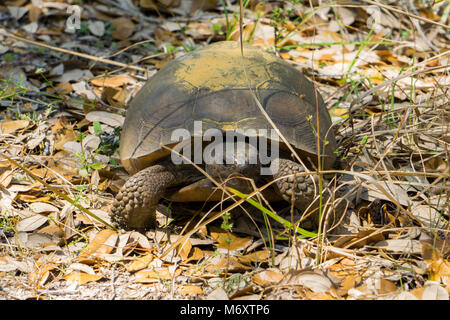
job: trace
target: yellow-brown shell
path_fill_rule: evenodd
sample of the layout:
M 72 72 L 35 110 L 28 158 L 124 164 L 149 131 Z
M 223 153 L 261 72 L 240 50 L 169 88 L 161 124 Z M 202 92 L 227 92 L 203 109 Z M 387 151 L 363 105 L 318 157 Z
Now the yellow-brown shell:
M 120 157 L 127 171 L 134 173 L 154 163 L 170 153 L 160 145 L 170 146 L 172 142 L 171 137 L 172 131 L 178 128 L 185 128 L 193 134 L 193 121 L 202 121 L 203 129 L 215 128 L 223 130 L 236 129 L 272 129 L 270 124 L 261 112 L 250 91 L 252 90 L 271 119 L 293 147 L 302 152 L 313 156 L 317 154 L 316 105 L 317 101 L 320 127 L 321 153 L 326 158 L 325 167 L 330 166 L 334 161 L 335 157 L 333 152 L 336 147 L 334 135 L 330 128 L 331 124 L 330 117 L 321 97 L 314 88 L 313 84 L 300 72 L 276 56 L 251 46 L 244 46 L 244 57 L 241 57 L 240 44 L 231 40 L 213 44 L 187 54 L 168 63 L 148 81 L 131 102 L 123 128 L 120 145 Z M 326 145 L 322 145 L 324 141 L 328 141 Z

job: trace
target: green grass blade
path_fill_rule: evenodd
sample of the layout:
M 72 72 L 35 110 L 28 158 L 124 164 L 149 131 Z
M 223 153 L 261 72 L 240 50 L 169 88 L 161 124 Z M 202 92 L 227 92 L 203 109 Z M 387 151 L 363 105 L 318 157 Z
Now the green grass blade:
M 239 191 L 229 187 L 227 189 L 229 190 L 234 194 L 245 200 L 252 205 L 258 209 L 262 212 L 266 214 L 276 221 L 291 229 L 294 229 L 290 221 L 284 219 L 268 209 L 258 202 L 250 198 L 246 194 L 239 192 Z M 316 237 L 318 233 L 308 231 L 303 229 L 299 227 L 295 227 L 295 231 L 296 231 L 300 234 L 307 237 Z

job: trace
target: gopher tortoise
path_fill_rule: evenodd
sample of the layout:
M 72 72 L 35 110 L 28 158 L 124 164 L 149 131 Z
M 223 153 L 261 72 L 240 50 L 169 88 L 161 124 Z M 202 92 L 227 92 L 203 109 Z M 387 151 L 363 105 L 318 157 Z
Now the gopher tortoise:
M 306 166 L 312 168 L 317 164 L 318 148 L 323 169 L 331 168 L 335 160 L 336 143 L 329 115 L 322 98 L 308 79 L 298 70 L 274 55 L 245 44 L 242 57 L 239 42 L 225 41 L 215 43 L 184 55 L 168 63 L 147 82 L 133 99 L 127 112 L 120 139 L 120 158 L 124 167 L 131 175 L 116 196 L 111 211 L 111 217 L 114 224 L 122 229 L 147 229 L 155 227 L 156 206 L 162 198 L 169 198 L 174 191 L 205 179 L 204 171 L 212 178 L 222 180 L 234 174 L 253 179 L 259 183 L 275 180 L 272 192 L 288 202 L 294 201 L 295 208 L 303 210 L 311 203 L 317 193 L 317 177 L 291 174 L 305 172 L 304 166 L 296 161 L 291 151 L 295 150 Z M 262 174 L 260 162 L 254 163 L 251 151 L 231 151 L 231 159 L 227 148 L 225 162 L 216 157 L 210 163 L 174 162 L 171 151 L 180 140 L 173 141 L 173 132 L 181 129 L 197 138 L 211 129 L 221 133 L 249 131 L 253 129 L 273 142 L 268 133 L 274 131 L 273 124 L 293 148 L 288 148 L 282 139 L 275 145 L 279 148 L 276 158 L 271 158 L 268 166 L 270 174 Z M 197 149 L 189 147 L 197 153 L 205 150 L 207 143 L 205 138 Z M 187 159 L 178 153 L 178 159 Z M 315 127 L 319 119 L 319 130 Z

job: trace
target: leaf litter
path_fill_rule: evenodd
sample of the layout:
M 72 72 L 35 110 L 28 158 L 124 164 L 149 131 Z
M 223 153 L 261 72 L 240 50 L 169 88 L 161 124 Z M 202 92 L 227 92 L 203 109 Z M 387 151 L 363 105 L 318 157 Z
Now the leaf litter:
M 266 2 L 250 1 L 244 12 L 244 38 L 251 44 L 277 54 L 312 79 L 323 96 L 331 114 L 338 140 L 339 176 L 335 183 L 336 199 L 345 198 L 348 203 L 340 221 L 327 226 L 316 238 L 294 239 L 287 229 L 273 223 L 268 230 L 263 221 L 238 223 L 228 231 L 214 224 L 192 227 L 206 212 L 196 215 L 194 209 L 164 202 L 159 206 L 158 222 L 170 226 L 163 231 L 121 233 L 108 228 L 29 175 L 32 173 L 108 223 L 108 213 L 113 197 L 129 175 L 121 168 L 117 149 L 127 104 L 150 76 L 171 60 L 208 43 L 228 39 L 239 40 L 236 1 L 187 1 L 183 6 L 162 1 L 134 1 L 125 8 L 117 1 L 87 1 L 81 5 L 93 17 L 81 16 L 80 28 L 72 31 L 66 28 L 68 1 L 60 1 L 56 6 L 35 6 L 32 1 L 20 0 L 0 5 L 0 67 L 0 152 L 20 163 L 29 173 L 7 159 L 0 158 L 0 297 L 7 299 L 54 298 L 89 299 L 398 299 L 448 300 L 450 291 L 448 183 L 449 63 L 448 38 L 444 27 L 449 23 L 448 2 L 437 2 L 429 7 L 417 6 L 406 11 L 385 0 L 377 6 L 324 5 L 319 9 L 298 1 Z M 416 19 L 415 30 L 408 29 L 410 19 Z M 365 23 L 379 14 L 378 24 Z M 189 230 L 194 230 L 190 239 L 181 238 Z M 176 241 L 182 241 L 171 252 L 167 251 Z M 29 290 L 19 285 L 17 281 L 25 281 Z

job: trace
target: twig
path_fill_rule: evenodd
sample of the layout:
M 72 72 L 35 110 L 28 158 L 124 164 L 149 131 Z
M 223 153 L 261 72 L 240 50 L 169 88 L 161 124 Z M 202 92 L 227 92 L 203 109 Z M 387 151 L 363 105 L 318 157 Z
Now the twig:
M 363 1 L 386 9 L 390 11 L 396 12 L 410 17 L 421 21 L 437 25 L 443 27 L 447 29 L 450 28 L 450 26 L 445 24 L 428 19 L 408 12 L 398 9 L 392 6 L 386 5 L 375 1 L 369 0 L 365 0 Z
M 353 112 L 354 110 L 355 105 L 361 101 L 366 97 L 372 94 L 378 90 L 399 80 L 407 77 L 411 77 L 422 73 L 427 73 L 440 69 L 450 69 L 450 65 L 444 65 L 446 66 L 442 66 L 432 67 L 417 71 L 409 73 L 404 74 L 384 82 L 363 93 L 363 94 L 351 102 L 349 109 L 349 111 L 345 114 L 349 114 Z
M 61 48 L 56 47 L 40 42 L 27 39 L 13 34 L 3 28 L 0 28 L 0 34 L 19 41 L 24 42 L 29 44 L 46 48 L 51 50 L 73 55 L 81 57 L 87 59 L 107 64 L 113 65 L 124 68 L 136 70 L 136 71 L 147 72 L 147 69 L 127 64 L 111 60 L 98 57 Z
M 439 48 L 436 47 L 427 37 L 422 29 L 418 20 L 412 17 L 409 17 L 410 21 L 412 22 L 414 26 L 417 30 L 419 34 L 427 45 L 433 50 L 439 52 Z M 415 13 L 417 15 L 418 13 L 414 5 L 412 0 L 409 0 L 407 6 L 409 3 L 409 9 Z

